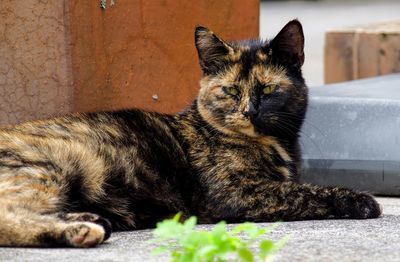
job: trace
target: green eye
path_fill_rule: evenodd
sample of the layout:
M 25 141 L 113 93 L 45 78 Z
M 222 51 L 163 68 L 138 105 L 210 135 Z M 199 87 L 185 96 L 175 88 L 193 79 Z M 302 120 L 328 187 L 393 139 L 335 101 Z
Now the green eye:
M 233 86 L 228 86 L 230 87 L 226 87 L 224 88 L 227 93 L 231 95 L 235 96 L 239 94 L 239 92 L 238 88 L 237 88 Z
M 263 90 L 263 93 L 267 95 L 272 93 L 277 87 L 277 85 L 268 85 L 270 86 L 266 86 Z

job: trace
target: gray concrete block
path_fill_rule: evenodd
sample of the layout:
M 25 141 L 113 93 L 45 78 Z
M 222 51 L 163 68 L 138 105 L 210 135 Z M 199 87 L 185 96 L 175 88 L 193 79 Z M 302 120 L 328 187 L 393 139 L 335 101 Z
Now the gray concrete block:
M 324 185 L 336 185 L 345 186 L 380 194 L 400 195 L 400 78 L 399 74 L 310 88 L 310 101 L 305 123 L 302 130 L 301 143 L 303 154 L 303 168 L 302 181 Z

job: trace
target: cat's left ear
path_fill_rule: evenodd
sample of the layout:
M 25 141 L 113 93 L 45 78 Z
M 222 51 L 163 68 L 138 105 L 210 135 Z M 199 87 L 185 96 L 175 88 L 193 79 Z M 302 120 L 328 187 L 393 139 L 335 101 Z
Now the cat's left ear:
M 293 68 L 300 69 L 304 62 L 304 36 L 302 27 L 301 23 L 297 20 L 292 20 L 283 27 L 283 28 L 277 35 L 270 43 L 268 52 L 270 52 L 274 61 L 285 66 L 288 66 Z
M 226 61 L 229 54 L 234 52 L 232 47 L 220 38 L 207 28 L 201 26 L 197 26 L 195 30 L 195 43 L 198 53 L 201 68 L 205 74 L 211 74 L 221 69 Z

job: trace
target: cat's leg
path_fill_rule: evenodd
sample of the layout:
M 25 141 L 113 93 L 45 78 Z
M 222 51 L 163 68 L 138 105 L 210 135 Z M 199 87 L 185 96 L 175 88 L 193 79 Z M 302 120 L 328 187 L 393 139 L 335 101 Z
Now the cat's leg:
M 269 213 L 274 217 L 278 219 L 289 220 L 315 219 L 334 218 L 346 218 L 361 219 L 376 218 L 380 216 L 382 212 L 381 207 L 371 194 L 356 192 L 347 188 L 329 187 L 323 187 L 306 184 L 299 184 L 291 182 L 273 183 L 268 188 L 273 191 L 266 196 L 272 201 L 266 203 L 270 204 L 264 208 L 264 212 Z
M 57 217 L 58 217 L 66 221 L 81 221 L 94 223 L 100 225 L 104 228 L 105 232 L 104 241 L 108 239 L 110 237 L 112 230 L 112 226 L 109 220 L 102 217 L 96 214 L 87 212 L 77 212 L 72 213 L 60 212 L 61 213 L 57 213 Z
M 58 215 L 60 210 L 64 205 L 62 193 L 63 188 L 59 186 L 57 175 L 52 175 L 47 169 L 36 167 L 25 167 L 17 168 L 3 167 L 0 171 L 0 246 L 33 246 L 38 247 L 59 246 L 90 247 L 102 243 L 106 238 L 106 231 L 100 222 L 100 219 L 88 222 L 84 221 L 74 221 L 60 218 Z
M 224 219 L 228 220 L 237 221 L 249 220 L 253 221 L 302 220 L 315 219 L 338 218 L 350 218 L 359 219 L 376 218 L 380 216 L 382 212 L 381 207 L 373 197 L 366 193 L 360 193 L 349 189 L 330 187 L 323 187 L 306 184 L 300 184 L 293 182 L 277 182 L 265 181 L 267 182 L 244 185 L 243 186 L 224 190 L 230 194 L 222 194 L 218 192 L 212 196 L 213 200 L 211 203 L 219 203 L 219 205 L 214 204 L 208 205 L 208 210 L 209 214 L 214 214 L 214 220 Z
M 0 246 L 20 246 L 43 247 L 60 246 L 83 247 L 91 247 L 101 243 L 105 240 L 105 231 L 103 227 L 97 224 L 89 222 L 68 222 L 61 219 L 54 215 L 45 215 L 37 213 L 25 208 L 14 207 L 14 205 L 2 205 L 0 208 Z
M 306 184 L 299 184 L 291 182 L 283 183 L 272 183 L 265 189 L 269 190 L 266 196 L 268 200 L 267 204 L 262 211 L 276 219 L 291 220 L 313 219 L 336 218 L 350 218 L 359 219 L 376 218 L 380 216 L 382 212 L 381 208 L 373 196 L 366 193 L 356 192 L 350 189 L 334 187 L 323 187 Z

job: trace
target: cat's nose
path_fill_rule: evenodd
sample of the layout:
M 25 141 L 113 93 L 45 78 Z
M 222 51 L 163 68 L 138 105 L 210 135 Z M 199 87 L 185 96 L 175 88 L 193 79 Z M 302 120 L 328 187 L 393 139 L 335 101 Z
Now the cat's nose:
M 250 119 L 257 115 L 257 111 L 254 107 L 253 103 L 249 103 L 247 107 L 243 112 L 244 113 L 242 113 L 244 117 Z
M 256 114 L 256 112 L 250 111 L 244 111 L 243 113 L 244 117 L 250 119 L 248 118 L 253 118 Z

